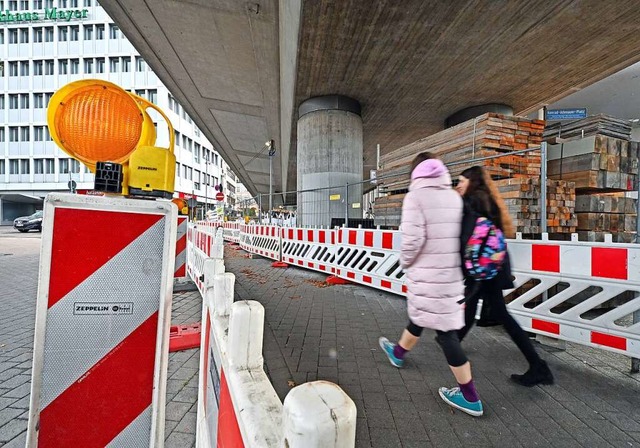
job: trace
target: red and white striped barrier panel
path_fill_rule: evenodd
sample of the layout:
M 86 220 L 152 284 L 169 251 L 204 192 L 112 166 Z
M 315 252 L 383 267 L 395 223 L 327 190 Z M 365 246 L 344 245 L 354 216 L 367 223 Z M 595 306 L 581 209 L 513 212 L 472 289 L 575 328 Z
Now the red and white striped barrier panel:
M 177 227 L 176 249 L 175 260 L 175 269 L 174 278 L 183 278 L 187 276 L 186 271 L 187 238 L 187 230 L 188 218 L 185 216 L 178 216 Z
M 248 226 L 245 226 L 245 232 L 251 236 L 251 244 L 246 246 L 246 250 L 251 253 L 263 256 L 272 259 L 276 261 L 280 261 L 281 255 L 281 244 L 279 232 L 280 228 L 276 226 L 262 225 L 252 225 Z
M 280 231 L 282 242 L 282 261 L 286 263 L 315 270 L 321 272 L 331 274 L 335 273 L 334 261 L 336 248 L 335 244 L 336 236 L 336 231 L 328 229 L 305 229 L 281 228 Z
M 341 228 L 336 230 L 337 234 L 337 246 L 335 259 L 336 275 L 341 278 L 365 285 L 402 295 L 406 292 L 404 285 L 404 273 L 399 264 L 399 258 L 401 242 L 401 233 L 397 231 L 360 229 Z
M 164 419 L 172 282 L 174 270 L 177 208 L 170 202 L 52 193 L 45 199 L 41 259 L 36 312 L 36 321 L 27 446 L 162 446 L 164 439 Z
M 249 253 L 253 245 L 253 234 L 251 228 L 255 226 L 249 225 L 241 224 L 240 227 L 239 244 L 242 249 Z
M 509 309 L 524 328 L 537 333 L 598 348 L 602 348 L 636 358 L 640 357 L 640 322 L 633 318 L 640 313 L 640 246 L 628 244 L 542 241 L 529 241 L 517 239 L 509 241 L 509 248 L 516 277 L 516 287 L 525 290 L 509 304 Z M 602 309 L 602 304 L 608 304 L 609 311 Z
M 223 255 L 224 250 L 221 229 L 217 231 L 217 234 L 211 234 L 211 228 L 197 224 L 189 223 L 187 231 L 187 272 L 197 287 L 202 296 L 206 295 L 207 286 L 211 287 L 210 279 L 206 278 L 205 273 L 208 264 L 214 265 L 217 272 L 224 272 Z
M 238 244 L 240 241 L 240 226 L 244 224 L 237 222 L 225 222 L 223 225 L 224 232 L 223 230 L 224 240 L 231 242 Z

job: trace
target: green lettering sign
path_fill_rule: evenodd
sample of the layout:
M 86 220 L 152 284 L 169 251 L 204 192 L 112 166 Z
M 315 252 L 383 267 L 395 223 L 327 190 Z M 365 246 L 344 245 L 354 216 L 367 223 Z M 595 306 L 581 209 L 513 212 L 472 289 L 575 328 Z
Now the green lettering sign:
M 59 9 L 55 7 L 51 9 L 45 9 L 43 17 L 38 11 L 19 12 L 13 12 L 6 10 L 3 12 L 0 11 L 0 24 L 10 24 L 22 22 L 34 22 L 46 20 L 59 21 L 66 21 L 88 19 L 88 9 Z

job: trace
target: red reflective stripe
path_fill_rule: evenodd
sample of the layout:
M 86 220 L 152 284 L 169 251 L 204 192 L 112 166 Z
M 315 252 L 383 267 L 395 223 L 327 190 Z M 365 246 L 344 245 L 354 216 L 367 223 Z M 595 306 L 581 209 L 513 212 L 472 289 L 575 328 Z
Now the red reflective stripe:
M 299 260 L 298 263 L 298 265 L 303 265 L 304 264 L 302 260 Z
M 217 447 L 226 447 L 243 448 L 244 446 L 242 437 L 237 420 L 233 404 L 228 387 L 224 371 L 222 369 L 220 380 L 220 396 L 218 420 L 217 443 Z
M 369 276 L 363 276 L 363 282 L 368 283 L 372 283 L 372 278 Z
M 204 351 L 209 354 L 210 330 L 210 326 L 211 324 L 210 319 L 210 315 L 207 311 L 206 327 L 205 328 L 206 333 L 205 334 Z M 209 370 L 209 355 L 205 356 L 204 357 L 204 374 L 202 378 L 202 386 L 203 390 L 207 391 L 207 377 Z M 204 405 L 205 411 L 207 408 L 207 395 L 205 392 L 204 397 Z
M 349 230 L 351 231 L 348 231 L 348 244 L 352 245 L 356 245 L 357 243 L 357 231 L 353 230 Z
M 294 233 L 293 229 L 289 229 L 289 237 L 287 237 L 291 240 L 293 240 L 294 236 L 293 235 Z
M 560 246 L 556 245 L 544 245 L 532 244 L 532 270 L 560 273 Z
M 182 253 L 182 252 L 186 250 L 187 242 L 186 236 L 182 236 L 176 243 L 176 255 L 178 255 Z
M 74 209 L 56 207 L 54 213 L 54 225 L 48 298 L 48 308 L 52 306 L 131 243 L 163 217 L 162 215 Z M 92 223 L 88 227 L 85 223 Z M 105 235 L 110 236 L 105 240 Z
M 308 267 L 313 268 L 314 268 L 314 263 L 308 262 Z
M 393 247 L 393 234 L 388 232 L 384 232 L 383 235 L 382 245 L 384 249 L 392 249 Z
M 622 337 L 591 331 L 591 342 L 595 344 L 603 345 L 609 347 L 621 350 L 627 350 L 627 339 Z
M 603 248 L 593 247 L 591 256 L 592 258 L 592 276 L 628 280 L 628 267 L 627 263 L 628 258 L 627 249 L 623 249 Z
M 335 243 L 335 231 L 332 231 L 331 234 L 331 244 L 334 245 Z
M 373 232 L 369 231 L 365 231 L 364 236 L 364 243 L 365 247 L 373 247 Z
M 321 231 L 323 230 L 319 231 L 319 242 L 321 243 L 325 243 L 325 231 Z
M 313 234 L 313 230 L 308 230 L 307 235 L 307 237 L 309 242 L 313 242 L 314 240 Z
M 325 269 L 327 268 L 323 265 L 319 265 L 319 269 L 323 271 L 327 270 Z
M 300 241 L 304 240 L 303 239 L 303 230 L 301 229 L 300 228 L 297 232 L 297 239 Z
M 74 383 L 40 412 L 39 446 L 65 446 L 100 447 L 105 446 L 120 433 L 152 403 L 156 340 L 158 313 L 156 312 L 145 321 Z
M 405 293 L 406 293 L 408 289 L 406 285 L 402 285 L 402 292 Z
M 174 274 L 174 277 L 186 277 L 186 264 L 182 264 L 181 266 L 177 268 Z
M 381 286 L 385 288 L 389 288 L 390 290 L 391 286 L 392 286 L 390 281 L 382 280 L 381 281 Z
M 349 272 L 347 272 L 347 277 L 353 279 L 355 279 L 355 273 Z
M 559 335 L 560 333 L 560 325 L 557 323 L 545 321 L 537 319 L 532 319 L 532 328 L 537 330 Z

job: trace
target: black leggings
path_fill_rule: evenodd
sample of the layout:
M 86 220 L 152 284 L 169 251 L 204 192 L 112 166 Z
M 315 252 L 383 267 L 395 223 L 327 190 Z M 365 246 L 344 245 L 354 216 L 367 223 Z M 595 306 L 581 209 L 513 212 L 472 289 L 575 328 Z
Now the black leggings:
M 503 294 L 502 289 L 496 279 L 490 280 L 480 281 L 475 294 L 467 300 L 465 310 L 465 327 L 458 331 L 459 340 L 462 341 L 470 330 L 474 323 L 479 298 L 482 297 L 483 301 L 483 308 L 486 307 L 489 311 L 489 318 L 498 322 L 502 325 L 510 337 L 525 357 L 531 366 L 539 364 L 541 360 L 527 335 L 507 310 Z M 469 292 L 474 285 L 467 288 Z
M 436 330 L 437 335 L 436 340 L 442 349 L 449 365 L 453 367 L 459 367 L 467 363 L 468 360 L 461 346 L 458 331 L 454 330 L 448 331 L 442 331 Z M 409 322 L 407 329 L 413 336 L 420 337 L 422 333 L 423 328 L 414 324 L 413 322 Z

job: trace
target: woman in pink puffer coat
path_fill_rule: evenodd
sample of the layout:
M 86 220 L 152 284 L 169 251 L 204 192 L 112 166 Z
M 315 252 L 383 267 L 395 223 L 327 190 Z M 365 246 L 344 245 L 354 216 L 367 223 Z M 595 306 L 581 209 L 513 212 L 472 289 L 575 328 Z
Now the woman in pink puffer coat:
M 445 165 L 429 153 L 422 153 L 413 160 L 411 174 L 411 183 L 403 204 L 401 225 L 402 237 L 400 264 L 406 273 L 407 303 L 410 322 L 398 343 L 394 344 L 381 336 L 379 343 L 393 366 L 402 367 L 406 353 L 415 346 L 424 328 L 436 330 L 436 340 L 442 348 L 448 363 L 459 385 L 456 389 L 440 388 L 439 393 L 442 399 L 450 405 L 474 416 L 483 415 L 483 409 L 472 379 L 470 364 L 460 344 L 457 331 L 464 326 L 464 281 L 461 265 L 460 238 L 463 204 L 461 197 L 452 187 L 451 177 Z

